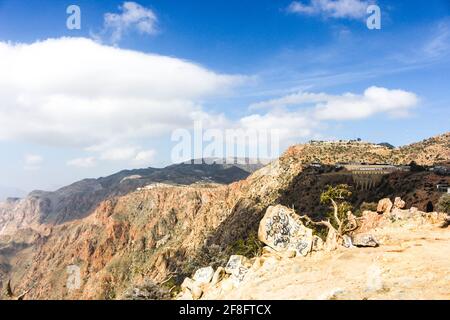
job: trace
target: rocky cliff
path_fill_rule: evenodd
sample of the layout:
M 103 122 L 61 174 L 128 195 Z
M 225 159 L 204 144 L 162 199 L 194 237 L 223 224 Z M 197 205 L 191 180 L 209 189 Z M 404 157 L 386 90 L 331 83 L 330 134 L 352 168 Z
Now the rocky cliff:
M 123 298 L 125 293 L 132 287 L 150 279 L 158 283 L 175 287 L 197 268 L 211 263 L 221 264 L 228 256 L 235 242 L 258 230 L 259 223 L 269 206 L 279 204 L 294 208 L 297 213 L 306 214 L 314 218 L 321 216 L 321 209 L 317 199 L 322 187 L 351 177 L 338 172 L 327 171 L 326 166 L 344 162 L 409 164 L 412 158 L 419 165 L 430 165 L 448 162 L 450 158 L 450 133 L 420 143 L 396 149 L 362 143 L 313 143 L 290 147 L 279 159 L 250 175 L 247 179 L 227 185 L 157 186 L 148 190 L 134 191 L 122 196 L 111 197 L 79 215 L 70 214 L 43 226 L 39 219 L 32 220 L 36 227 L 29 228 L 28 214 L 19 215 L 15 225 L 26 232 L 20 236 L 15 233 L 6 233 L 0 239 L 0 261 L 3 283 L 9 278 L 16 292 L 29 291 L 25 298 L 31 299 L 54 298 L 58 299 L 77 298 L 100 299 Z M 425 201 L 437 199 L 439 195 L 435 189 L 427 185 L 443 179 L 449 183 L 449 177 L 423 170 L 418 172 L 395 173 L 386 176 L 372 193 L 354 188 L 355 204 L 373 200 L 382 191 L 384 196 L 396 196 L 397 189 L 406 186 L 401 192 L 410 205 L 420 205 Z M 68 274 L 67 267 L 73 265 L 80 267 L 81 283 L 79 289 L 70 290 L 66 286 Z M 40 212 L 49 205 L 46 201 L 21 204 L 26 212 Z M 321 163 L 323 172 L 311 171 L 310 163 Z M 9 214 L 11 209 L 4 209 L 2 216 Z

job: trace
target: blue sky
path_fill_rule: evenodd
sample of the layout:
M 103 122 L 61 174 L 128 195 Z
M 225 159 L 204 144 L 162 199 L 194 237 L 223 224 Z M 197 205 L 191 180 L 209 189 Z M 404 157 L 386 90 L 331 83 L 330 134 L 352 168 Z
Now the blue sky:
M 294 1 L 178 1 L 168 0 L 138 1 L 127 7 L 123 1 L 32 1 L 0 0 L 0 57 L 0 85 L 8 89 L 0 90 L 0 147 L 4 150 L 0 159 L 0 185 L 25 189 L 51 189 L 82 178 L 106 175 L 124 168 L 162 166 L 171 163 L 171 133 L 178 128 L 189 128 L 197 117 L 202 117 L 207 128 L 268 128 L 279 127 L 283 129 L 281 148 L 311 139 L 350 139 L 360 137 L 364 140 L 402 145 L 448 131 L 450 91 L 447 78 L 450 71 L 450 2 L 446 0 L 420 1 L 305 0 Z M 374 2 L 381 8 L 382 30 L 369 30 L 366 25 L 367 14 L 354 8 L 367 6 Z M 73 3 L 81 8 L 81 30 L 68 30 L 66 8 Z M 349 3 L 354 5 L 351 10 L 344 6 Z

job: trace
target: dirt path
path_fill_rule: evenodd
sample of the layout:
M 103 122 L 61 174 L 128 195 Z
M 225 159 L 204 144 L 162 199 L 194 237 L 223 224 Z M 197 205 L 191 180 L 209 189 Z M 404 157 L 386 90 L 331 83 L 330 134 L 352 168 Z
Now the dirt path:
M 309 257 L 266 261 L 260 269 L 248 275 L 238 288 L 227 292 L 221 289 L 212 289 L 204 295 L 203 299 L 450 299 L 450 228 L 443 229 L 436 226 L 410 227 L 406 224 L 400 225 L 393 224 L 388 227 L 373 232 L 381 243 L 379 248 L 364 248 L 340 249 L 330 253 L 316 253 Z

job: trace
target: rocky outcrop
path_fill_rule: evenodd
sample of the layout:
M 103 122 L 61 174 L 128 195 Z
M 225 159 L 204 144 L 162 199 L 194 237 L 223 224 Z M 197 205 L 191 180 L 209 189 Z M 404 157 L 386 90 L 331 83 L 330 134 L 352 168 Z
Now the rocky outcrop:
M 313 240 L 312 229 L 306 228 L 293 210 L 280 205 L 276 206 L 272 206 L 268 208 L 265 215 L 260 223 L 258 234 L 259 240 L 275 250 L 280 251 L 294 250 L 297 254 L 305 256 L 312 250 Z
M 392 212 L 391 211 L 393 206 L 392 201 L 388 198 L 384 198 L 378 202 L 377 211 L 379 213 L 384 213 L 384 214 Z

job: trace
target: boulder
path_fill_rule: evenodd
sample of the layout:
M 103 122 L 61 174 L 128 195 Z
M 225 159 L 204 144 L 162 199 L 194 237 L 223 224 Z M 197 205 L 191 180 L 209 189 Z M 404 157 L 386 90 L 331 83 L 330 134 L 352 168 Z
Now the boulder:
M 378 227 L 385 221 L 386 216 L 378 214 L 377 212 L 369 211 L 364 211 L 360 220 L 358 231 L 360 233 L 365 233 Z
M 354 246 L 359 247 L 376 247 L 380 244 L 378 242 L 373 235 L 369 234 L 357 234 L 352 237 L 352 242 Z
M 237 284 L 241 282 L 244 278 L 248 271 L 251 266 L 251 263 L 249 259 L 243 256 L 239 255 L 232 255 L 229 260 L 225 268 L 225 272 L 232 275 L 231 276 L 232 280 Z
M 306 228 L 293 210 L 281 205 L 269 207 L 260 223 L 258 234 L 259 240 L 277 251 L 295 250 L 298 255 L 306 256 L 312 249 L 313 240 L 312 229 Z
M 387 214 L 390 213 L 393 206 L 392 201 L 388 198 L 384 198 L 378 202 L 377 211 L 379 213 Z
M 202 268 L 197 270 L 194 275 L 193 279 L 198 285 L 202 285 L 210 283 L 214 275 L 214 269 L 210 266 L 208 267 Z
M 406 205 L 405 201 L 403 201 L 400 197 L 396 197 L 394 201 L 394 205 L 393 203 L 394 208 L 400 209 L 404 209 Z

